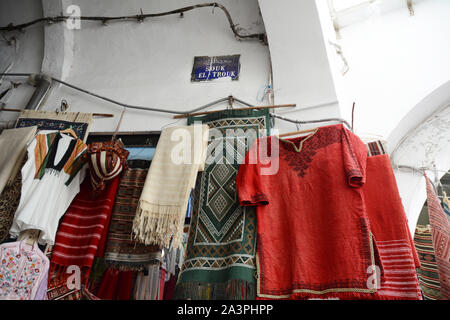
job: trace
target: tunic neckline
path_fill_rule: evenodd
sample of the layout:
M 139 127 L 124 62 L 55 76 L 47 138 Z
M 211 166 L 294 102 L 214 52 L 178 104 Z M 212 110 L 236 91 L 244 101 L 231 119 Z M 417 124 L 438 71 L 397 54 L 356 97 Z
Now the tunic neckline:
M 301 153 L 304 142 L 311 138 L 312 137 L 317 133 L 320 128 L 321 127 L 317 127 L 314 131 L 307 135 L 303 136 L 295 137 L 287 139 L 282 139 L 277 136 L 278 140 L 283 142 L 291 144 L 293 147 L 295 152 Z M 298 139 L 302 139 L 297 147 L 296 143 L 294 141 Z

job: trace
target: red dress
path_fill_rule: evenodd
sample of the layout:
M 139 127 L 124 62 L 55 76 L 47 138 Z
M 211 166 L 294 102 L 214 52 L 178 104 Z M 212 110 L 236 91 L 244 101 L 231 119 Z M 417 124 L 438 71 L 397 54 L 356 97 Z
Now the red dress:
M 372 266 L 377 265 L 381 274 L 383 269 L 380 261 L 375 242 L 371 233 L 361 188 L 365 182 L 367 151 L 364 143 L 356 136 L 339 124 L 319 128 L 306 136 L 289 139 L 281 139 L 272 136 L 259 139 L 251 148 L 239 170 L 236 181 L 240 204 L 246 206 L 257 206 L 257 299 L 370 299 L 375 297 L 374 279 L 379 279 L 374 272 Z M 266 142 L 272 163 L 264 163 L 265 159 L 258 157 L 258 161 L 253 161 L 259 146 Z M 267 168 L 275 166 L 278 158 L 278 171 L 268 173 Z

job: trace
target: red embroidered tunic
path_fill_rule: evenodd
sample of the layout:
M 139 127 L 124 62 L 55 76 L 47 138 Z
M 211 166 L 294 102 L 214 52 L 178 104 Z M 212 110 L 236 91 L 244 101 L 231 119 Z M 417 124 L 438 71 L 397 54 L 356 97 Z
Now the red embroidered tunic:
M 250 150 L 239 170 L 236 181 L 240 204 L 244 206 L 257 206 L 257 264 L 258 268 L 257 291 L 257 299 L 288 299 L 331 298 L 345 299 L 372 298 L 375 291 L 372 280 L 377 278 L 369 267 L 375 264 L 382 269 L 371 233 L 367 215 L 365 211 L 361 187 L 365 181 L 365 171 L 367 155 L 367 149 L 359 138 L 339 124 L 321 127 L 306 136 L 287 139 L 281 139 L 272 136 L 259 139 Z M 262 142 L 267 142 L 267 149 L 272 153 L 271 163 L 265 163 L 259 156 L 257 161 L 250 163 Z M 278 171 L 272 175 L 263 171 L 274 165 L 277 158 L 279 162 Z M 278 149 L 279 157 L 275 156 Z

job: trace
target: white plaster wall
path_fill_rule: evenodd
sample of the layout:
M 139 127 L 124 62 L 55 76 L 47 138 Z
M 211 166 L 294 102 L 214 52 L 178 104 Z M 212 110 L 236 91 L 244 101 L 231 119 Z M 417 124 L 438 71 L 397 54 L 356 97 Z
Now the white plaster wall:
M 376 4 L 370 9 L 373 13 L 362 21 L 342 28 L 340 32 L 342 38 L 337 41 L 342 47 L 344 55 L 348 61 L 350 69 L 346 75 L 335 79 L 342 115 L 350 121 L 352 103 L 356 101 L 355 116 L 355 132 L 364 137 L 380 137 L 387 139 L 391 133 L 412 108 L 433 91 L 450 79 L 450 43 L 449 39 L 450 23 L 450 0 L 425 0 L 414 2 L 415 16 L 410 16 L 405 1 L 398 1 L 399 5 L 391 10 L 377 9 Z M 384 0 L 377 2 L 387 6 L 391 1 Z M 332 63 L 332 68 L 340 69 L 342 65 Z M 328 33 L 327 38 L 333 37 Z
M 44 29 L 42 25 L 36 25 L 29 28 L 24 32 L 17 31 L 5 33 L 5 38 L 15 37 L 18 41 L 18 51 L 17 53 L 3 41 L 0 41 L 0 53 L 3 57 L 12 53 L 15 55 L 13 67 L 8 71 L 11 73 L 40 73 L 44 49 Z M 4 26 L 10 23 L 18 24 L 41 18 L 43 13 L 41 1 L 31 0 L 2 0 L 0 3 L 0 25 Z M 7 101 L 7 106 L 11 108 L 23 108 L 26 104 L 34 91 L 33 87 L 26 85 L 22 85 L 15 89 Z M 17 113 L 7 112 L 0 112 L 0 121 L 5 121 L 12 120 L 17 118 Z M 18 82 L 26 82 L 27 78 L 4 78 L 5 82 L 11 81 Z M 12 59 L 8 59 L 8 64 Z M 0 70 L 1 73 L 5 70 Z
M 349 24 L 349 16 L 340 30 L 341 39 L 337 39 L 336 34 L 330 24 L 331 20 L 327 5 L 322 0 L 316 0 L 321 14 L 325 41 L 330 40 L 340 44 L 350 69 L 345 75 L 340 74 L 342 60 L 334 53 L 329 56 L 335 86 L 343 117 L 350 121 L 352 102 L 356 103 L 354 122 L 355 132 L 364 139 L 381 139 L 387 141 L 390 155 L 393 162 L 398 185 L 407 216 L 411 233 L 414 233 L 418 216 L 426 198 L 425 181 L 422 173 L 397 170 L 394 165 L 406 165 L 414 167 L 428 167 L 436 165 L 439 178 L 450 168 L 450 145 L 448 140 L 450 125 L 448 117 L 443 108 L 450 102 L 450 44 L 448 35 L 450 30 L 450 0 L 428 0 L 414 1 L 414 16 L 410 16 L 405 1 L 377 1 L 360 13 L 365 16 L 356 23 Z M 433 180 L 434 172 L 427 171 Z
M 177 15 L 154 18 L 139 24 L 135 21 L 114 22 L 105 27 L 102 23 L 82 21 L 81 30 L 69 30 L 62 24 L 50 26 L 52 32 L 46 29 L 46 52 L 43 69 L 52 75 L 56 74 L 63 80 L 88 90 L 131 105 L 185 111 L 231 95 L 254 105 L 263 104 L 256 100 L 258 89 L 269 83 L 270 67 L 268 47 L 257 40 L 243 41 L 236 40 L 222 11 L 218 8 L 203 8 L 184 13 L 184 19 Z M 64 13 L 70 4 L 80 5 L 82 16 L 110 16 L 139 14 L 141 7 L 144 13 L 153 13 L 171 10 L 199 3 L 195 0 L 183 1 L 179 0 L 153 1 L 136 0 L 124 2 L 117 0 L 79 0 L 61 2 Z M 64 97 L 68 102 L 72 111 L 114 113 L 116 118 L 96 118 L 91 131 L 114 131 L 122 110 L 119 106 L 85 95 L 63 86 L 58 86 L 52 92 L 44 109 L 54 109 Z M 194 56 L 240 54 L 241 71 L 238 81 L 199 83 L 191 83 L 190 79 Z M 256 0 L 241 1 L 235 0 L 226 0 L 221 2 L 229 11 L 235 23 L 250 33 L 264 33 L 264 27 Z M 120 131 L 137 131 L 160 130 L 163 126 L 174 122 L 171 115 L 127 109 Z M 62 49 L 59 43 L 65 43 Z M 59 54 L 54 54 L 54 47 Z
M 274 100 L 275 104 L 297 104 L 296 109 L 282 110 L 276 110 L 281 114 L 299 120 L 310 120 L 335 117 L 340 116 L 334 84 L 328 59 L 317 8 L 314 0 L 281 0 L 277 1 L 265 0 L 259 0 L 261 10 L 268 38 L 273 71 L 273 80 Z M 297 126 L 275 119 L 276 127 L 282 131 L 295 131 Z M 301 126 L 306 128 L 318 125 L 318 124 Z M 329 123 L 320 123 L 324 125 Z
M 398 166 L 407 166 L 424 169 L 431 180 L 440 179 L 450 168 L 450 81 L 434 91 L 410 111 L 393 132 L 389 138 L 391 142 L 390 154 L 393 163 L 399 189 L 408 219 L 409 226 L 412 233 L 414 232 L 419 215 L 426 198 L 425 180 L 422 172 L 398 168 Z

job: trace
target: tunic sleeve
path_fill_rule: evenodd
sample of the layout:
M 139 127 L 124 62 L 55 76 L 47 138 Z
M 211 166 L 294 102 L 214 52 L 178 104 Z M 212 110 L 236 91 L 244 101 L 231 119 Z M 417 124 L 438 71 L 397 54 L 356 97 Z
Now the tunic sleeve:
M 367 149 L 362 141 L 355 135 L 347 129 L 343 128 L 342 137 L 343 159 L 344 167 L 347 183 L 351 187 L 357 188 L 363 186 L 366 180 L 366 169 L 367 153 Z
M 254 206 L 265 205 L 269 203 L 268 197 L 263 183 L 261 178 L 261 168 L 257 160 L 258 142 L 255 142 L 246 155 L 244 161 L 240 166 L 236 179 L 236 186 L 238 194 L 239 202 L 241 206 Z

